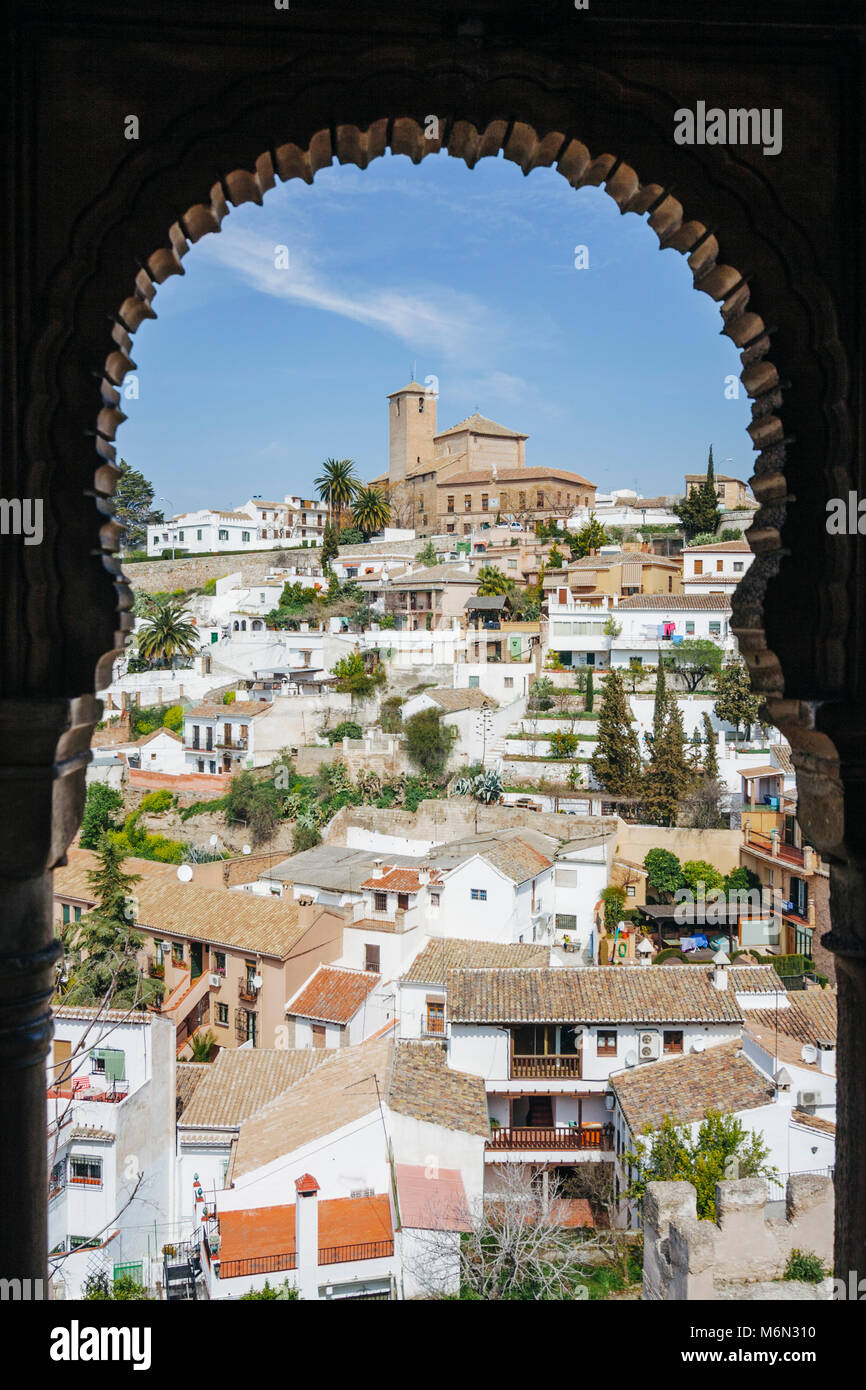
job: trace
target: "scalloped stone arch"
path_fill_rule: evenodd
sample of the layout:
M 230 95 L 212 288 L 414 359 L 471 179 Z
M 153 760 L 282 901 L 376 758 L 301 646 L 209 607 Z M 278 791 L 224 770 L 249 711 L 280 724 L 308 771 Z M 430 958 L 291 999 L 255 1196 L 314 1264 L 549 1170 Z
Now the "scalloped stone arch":
M 672 248 L 687 258 L 695 287 L 718 303 L 724 333 L 741 352 L 741 381 L 752 402 L 752 420 L 747 430 L 759 455 L 759 497 L 785 498 L 784 431 L 778 412 L 783 400 L 779 373 L 769 358 L 770 337 L 762 317 L 749 309 L 749 278 L 720 259 L 720 247 L 714 232 L 698 220 L 687 220 L 684 208 L 670 190 L 656 183 L 642 184 L 634 168 L 609 152 L 594 157 L 585 144 L 557 129 L 539 135 L 530 124 L 499 119 L 479 130 L 471 121 L 450 121 L 442 138 L 431 139 L 417 119 L 379 119 L 365 129 L 346 124 L 317 132 L 305 150 L 290 142 L 260 155 L 252 169 L 235 168 L 212 186 L 208 203 L 195 203 L 168 228 L 167 243 L 148 256 L 116 314 L 112 336 L 115 345 L 106 358 L 101 385 L 102 406 L 97 420 L 96 447 L 103 461 L 96 478 L 96 489 L 107 496 L 112 490 L 116 454 L 113 441 L 123 420 L 120 389 L 126 375 L 136 367 L 131 355 L 133 335 L 146 319 L 157 317 L 152 305 L 159 285 L 173 275 L 184 275 L 183 260 L 192 245 L 208 234 L 218 233 L 231 208 L 251 202 L 259 205 L 276 183 L 298 178 L 311 185 L 317 172 L 336 161 L 363 169 L 389 149 L 419 164 L 425 157 L 443 150 L 473 168 L 479 159 L 499 155 L 517 164 L 525 175 L 540 167 L 553 167 L 575 188 L 601 185 L 623 213 L 646 215 L 662 249 Z M 779 660 L 766 644 L 761 630 L 745 625 L 737 629 L 756 686 L 767 699 L 782 695 L 783 681 Z M 757 556 L 752 584 L 774 574 L 781 541 L 778 525 L 753 526 L 748 537 Z M 111 520 L 100 531 L 105 551 L 116 549 L 120 528 Z M 119 582 L 120 604 L 124 611 L 130 599 Z

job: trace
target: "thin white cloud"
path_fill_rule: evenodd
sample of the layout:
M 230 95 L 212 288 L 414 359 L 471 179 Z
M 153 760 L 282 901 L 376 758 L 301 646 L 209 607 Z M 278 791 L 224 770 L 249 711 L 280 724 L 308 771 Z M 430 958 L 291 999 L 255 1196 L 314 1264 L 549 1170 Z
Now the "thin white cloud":
M 479 353 L 489 352 L 491 342 L 501 341 L 510 328 L 479 299 L 468 293 L 440 287 L 426 291 L 375 286 L 366 281 L 363 285 L 341 285 L 335 276 L 327 276 L 316 268 L 300 237 L 293 235 L 283 239 L 240 228 L 227 228 L 218 235 L 203 241 L 201 249 L 214 261 L 260 293 L 344 317 L 395 337 L 417 351 L 422 350 L 451 361 L 477 360 Z M 288 247 L 289 267 L 278 268 L 279 247 Z

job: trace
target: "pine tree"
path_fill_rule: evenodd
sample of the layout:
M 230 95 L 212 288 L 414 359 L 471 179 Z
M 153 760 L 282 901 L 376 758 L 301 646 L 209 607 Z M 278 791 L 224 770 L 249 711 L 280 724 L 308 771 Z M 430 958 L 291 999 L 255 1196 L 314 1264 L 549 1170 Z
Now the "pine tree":
M 712 447 L 710 445 L 706 477 L 703 482 L 677 504 L 674 509 L 683 526 L 687 541 L 691 542 L 694 537 L 703 532 L 716 536 L 721 515 L 719 507 L 714 470 Z
M 669 701 L 666 688 L 666 681 L 663 656 L 659 649 L 653 713 L 653 739 L 657 740 L 663 730 L 667 716 Z
M 716 747 L 716 740 L 709 715 L 704 713 L 702 717 L 706 752 L 704 758 L 704 772 L 706 777 L 712 780 L 717 780 L 719 776 L 719 771 Z
M 714 708 L 717 718 L 727 723 L 733 724 L 738 737 L 741 722 L 748 727 L 758 720 L 759 702 L 752 690 L 748 671 L 742 658 L 727 664 L 720 673 L 717 680 L 717 697 Z
M 662 733 L 653 742 L 650 764 L 644 778 L 644 815 L 651 824 L 676 825 L 678 807 L 694 781 L 694 774 L 688 762 L 686 751 L 686 740 L 680 709 L 676 700 L 670 700 L 667 719 Z
M 68 989 L 64 995 L 64 1004 L 98 1005 L 107 1000 L 110 1007 L 122 1008 L 143 1007 L 161 995 L 161 986 L 141 976 L 136 955 L 144 945 L 144 937 L 130 925 L 134 920 L 133 887 L 142 877 L 123 872 L 123 850 L 106 834 L 99 842 L 97 867 L 87 873 L 98 904 L 76 924 L 67 945 L 76 956 Z
M 632 723 L 632 716 L 621 674 L 618 670 L 613 669 L 606 676 L 598 718 L 598 733 L 596 749 L 591 761 L 593 775 L 603 790 L 612 796 L 635 796 L 640 790 L 641 762 L 638 739 Z

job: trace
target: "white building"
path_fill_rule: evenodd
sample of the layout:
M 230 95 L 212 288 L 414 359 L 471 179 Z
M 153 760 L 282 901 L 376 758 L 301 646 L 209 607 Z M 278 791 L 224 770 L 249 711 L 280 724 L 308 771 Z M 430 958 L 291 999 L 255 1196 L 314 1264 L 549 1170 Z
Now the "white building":
M 254 764 L 256 722 L 268 716 L 273 706 L 266 702 L 235 701 L 224 705 L 204 703 L 185 714 L 183 735 L 185 771 L 189 773 L 231 774 Z
M 151 1287 L 160 1270 L 162 1245 L 174 1241 L 175 1029 L 171 1022 L 146 1011 L 64 1007 L 55 1010 L 53 1050 L 47 1064 L 47 1107 L 50 1184 L 48 1213 L 50 1277 L 59 1297 L 80 1298 L 87 1275 L 103 1270 L 110 1280 L 125 1272 Z
M 486 1154 L 487 1164 L 526 1162 L 553 1170 L 586 1161 L 613 1162 L 620 1149 L 612 1116 L 611 1077 L 624 1069 L 641 1073 L 651 1064 L 740 1041 L 746 1009 L 756 1001 L 764 1008 L 788 997 L 771 966 L 727 971 L 719 967 L 623 965 L 581 969 L 456 969 L 448 973 L 446 1020 L 450 1065 L 484 1078 L 493 1132 Z
M 711 544 L 686 548 L 683 552 L 683 590 L 685 594 L 720 593 L 730 595 L 753 563 L 755 557 L 746 541 L 741 539 L 726 541 L 720 540 Z
M 730 627 L 731 609 L 728 593 L 645 594 L 617 600 L 617 596 L 604 596 L 606 601 L 596 604 L 580 600 L 571 589 L 562 585 L 551 594 L 548 604 L 548 645 L 565 666 L 605 670 L 611 667 L 627 667 L 632 659 L 638 659 L 647 665 L 655 665 L 658 652 L 671 653 L 686 639 L 711 640 L 721 647 L 727 658 L 736 655 L 738 645 Z
M 382 1039 L 329 1051 L 320 1065 L 241 1123 L 227 1179 L 230 1184 L 207 1199 L 208 1210 L 215 1204 L 216 1218 L 204 1220 L 203 1260 L 211 1298 L 237 1297 L 247 1290 L 289 1281 L 306 1301 L 360 1297 L 386 1299 L 410 1297 L 423 1287 L 425 1270 L 420 1267 L 420 1233 L 431 1228 L 448 1231 L 455 1253 L 444 1286 L 456 1289 L 458 1273 L 456 1253 L 460 1229 L 466 1229 L 469 1208 L 483 1192 L 483 1147 L 489 1131 L 482 1083 L 449 1069 L 441 1048 Z M 464 1218 L 454 1222 L 454 1201 Z
M 289 1045 L 294 1048 L 330 1049 L 363 1042 L 396 1026 L 396 1005 L 394 984 L 375 971 L 361 970 L 333 964 L 319 966 L 305 983 L 286 1004 Z

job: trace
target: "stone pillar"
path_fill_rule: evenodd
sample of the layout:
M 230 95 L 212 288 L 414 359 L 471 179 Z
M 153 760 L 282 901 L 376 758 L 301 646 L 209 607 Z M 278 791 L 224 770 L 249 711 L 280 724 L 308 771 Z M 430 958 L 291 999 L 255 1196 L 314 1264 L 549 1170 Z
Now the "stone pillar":
M 61 948 L 53 926 L 51 868 L 64 861 L 65 851 L 79 823 L 83 807 L 90 735 L 103 710 L 100 702 L 88 696 L 72 700 L 0 700 L 0 762 L 3 772 L 5 822 L 0 844 L 0 892 L 4 908 L 0 924 L 0 1080 L 0 1190 L 3 1202 L 3 1220 L 0 1224 L 0 1267 L 5 1278 L 45 1279 L 47 1244 L 46 1060 L 53 1031 L 50 1007 Z

